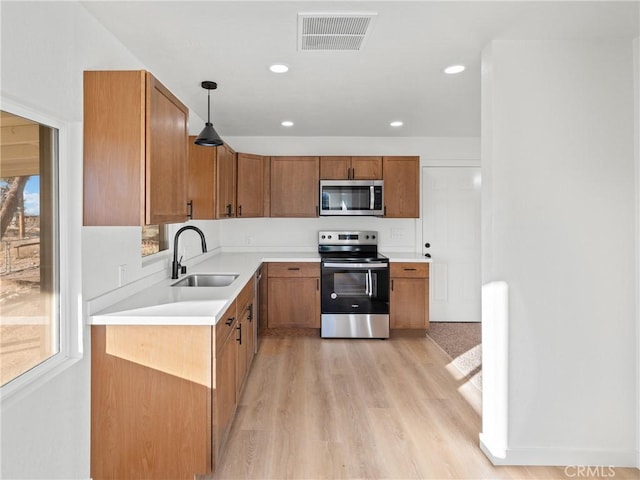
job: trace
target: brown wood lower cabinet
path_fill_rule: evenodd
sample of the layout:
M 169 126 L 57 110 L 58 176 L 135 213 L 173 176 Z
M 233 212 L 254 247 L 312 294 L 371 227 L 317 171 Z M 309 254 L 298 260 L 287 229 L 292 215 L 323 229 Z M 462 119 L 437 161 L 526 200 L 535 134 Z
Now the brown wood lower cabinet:
M 320 328 L 320 267 L 318 262 L 283 262 L 281 263 L 270 263 L 268 267 L 268 328 Z
M 395 330 L 411 330 L 417 333 L 426 333 L 429 327 L 429 264 L 418 262 L 390 262 L 391 289 L 390 296 L 390 329 Z
M 248 327 L 241 345 L 239 328 L 243 321 L 252 325 L 247 306 L 253 303 L 253 278 L 215 326 L 172 325 L 168 326 L 112 326 L 92 325 L 91 476 L 94 480 L 160 479 L 193 480 L 194 476 L 213 472 L 219 462 L 253 356 L 253 345 Z

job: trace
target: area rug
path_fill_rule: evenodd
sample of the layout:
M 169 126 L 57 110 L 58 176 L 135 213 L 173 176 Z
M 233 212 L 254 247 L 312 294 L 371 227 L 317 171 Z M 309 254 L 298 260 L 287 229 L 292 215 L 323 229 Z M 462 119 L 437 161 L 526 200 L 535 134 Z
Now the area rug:
M 482 389 L 481 352 L 481 323 L 445 322 L 431 322 L 429 328 L 428 335 L 452 360 L 453 365 L 465 375 L 477 388 Z

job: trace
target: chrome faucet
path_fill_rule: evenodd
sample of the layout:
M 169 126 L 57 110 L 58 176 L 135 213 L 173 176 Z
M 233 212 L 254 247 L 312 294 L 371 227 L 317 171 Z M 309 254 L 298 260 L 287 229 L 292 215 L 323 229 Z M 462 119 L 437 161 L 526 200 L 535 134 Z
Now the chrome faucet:
M 179 260 L 177 259 L 178 245 L 178 239 L 181 233 L 186 230 L 194 230 L 199 234 L 201 239 L 202 253 L 206 253 L 207 251 L 206 242 L 204 234 L 200 229 L 196 227 L 191 225 L 187 225 L 179 229 L 176 233 L 174 239 L 173 255 L 172 266 L 172 274 L 171 278 L 175 279 L 179 278 L 179 273 L 181 265 Z

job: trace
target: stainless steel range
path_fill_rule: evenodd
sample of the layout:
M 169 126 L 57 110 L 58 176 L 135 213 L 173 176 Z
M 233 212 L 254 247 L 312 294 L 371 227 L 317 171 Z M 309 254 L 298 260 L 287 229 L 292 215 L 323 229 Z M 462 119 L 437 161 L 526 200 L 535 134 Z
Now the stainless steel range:
M 321 257 L 321 337 L 326 338 L 389 338 L 389 263 L 387 258 L 377 252 L 378 233 L 374 231 L 319 231 L 318 250 Z

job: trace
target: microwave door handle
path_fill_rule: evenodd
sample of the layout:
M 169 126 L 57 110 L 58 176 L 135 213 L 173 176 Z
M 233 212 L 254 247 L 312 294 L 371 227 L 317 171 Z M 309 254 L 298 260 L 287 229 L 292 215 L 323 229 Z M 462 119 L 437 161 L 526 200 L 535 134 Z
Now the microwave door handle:
M 372 184 L 369 188 L 370 188 L 370 203 L 369 208 L 372 212 L 374 209 L 375 204 L 374 202 L 375 198 L 375 194 L 374 187 Z

